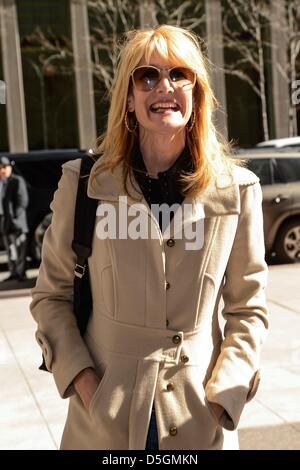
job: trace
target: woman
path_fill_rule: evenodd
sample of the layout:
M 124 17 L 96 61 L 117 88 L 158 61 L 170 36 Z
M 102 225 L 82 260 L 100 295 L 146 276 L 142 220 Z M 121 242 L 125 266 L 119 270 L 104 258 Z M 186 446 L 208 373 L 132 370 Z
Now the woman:
M 259 352 L 268 324 L 264 291 L 266 283 L 260 185 L 257 177 L 246 169 L 236 165 L 228 156 L 225 146 L 219 143 L 212 121 L 214 98 L 209 82 L 205 61 L 195 35 L 180 28 L 163 25 L 155 29 L 133 32 L 121 51 L 118 68 L 112 90 L 107 130 L 99 146 L 100 159 L 93 166 L 88 185 L 88 196 L 99 201 L 92 256 L 88 258 L 94 307 L 84 338 L 80 336 L 72 310 L 72 296 L 75 256 L 71 248 L 75 200 L 80 162 L 73 161 L 63 165 L 63 174 L 52 204 L 53 221 L 44 238 L 42 263 L 31 306 L 32 313 L 38 324 L 37 338 L 43 350 L 47 367 L 52 372 L 61 397 L 70 397 L 69 411 L 61 444 L 61 449 L 220 449 L 237 448 L 237 426 L 244 406 L 255 394 L 259 380 Z M 224 301 L 223 314 L 226 320 L 223 338 L 218 319 L 218 310 L 221 295 Z M 157 213 L 157 204 L 164 204 L 162 213 Z M 168 207 L 175 208 L 167 221 Z

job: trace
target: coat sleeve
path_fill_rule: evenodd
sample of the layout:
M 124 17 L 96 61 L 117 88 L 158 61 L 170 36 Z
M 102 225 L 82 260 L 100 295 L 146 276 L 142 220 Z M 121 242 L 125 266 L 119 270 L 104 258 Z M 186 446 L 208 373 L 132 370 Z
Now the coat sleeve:
M 86 367 L 94 367 L 93 361 L 79 331 L 73 311 L 73 287 L 75 256 L 71 246 L 73 235 L 75 204 L 78 182 L 79 168 L 75 161 L 63 165 L 63 173 L 53 200 L 50 207 L 53 213 L 51 225 L 45 233 L 42 250 L 42 260 L 36 285 L 32 292 L 32 301 L 30 305 L 31 312 L 38 325 L 36 338 L 43 351 L 47 369 L 52 372 L 60 395 L 65 398 L 75 392 L 72 383 L 75 376 Z
M 28 195 L 28 194 L 25 182 L 23 178 L 19 177 L 18 180 L 18 188 L 16 198 L 16 216 L 18 217 L 24 212 L 28 205 L 29 200 Z
M 225 282 L 223 288 L 224 309 L 222 313 L 226 321 L 224 331 L 224 339 L 221 347 L 221 351 L 211 377 L 205 388 L 206 396 L 209 402 L 217 403 L 225 408 L 225 412 L 220 420 L 220 424 L 227 429 L 232 430 L 237 427 L 244 405 L 255 395 L 259 382 L 259 359 L 261 346 L 265 338 L 268 327 L 268 309 L 266 304 L 265 291 L 267 279 L 267 266 L 265 260 L 265 253 L 263 229 L 263 220 L 261 204 L 262 198 L 262 192 L 259 182 L 246 186 L 240 186 L 241 209 L 235 238 L 225 274 Z

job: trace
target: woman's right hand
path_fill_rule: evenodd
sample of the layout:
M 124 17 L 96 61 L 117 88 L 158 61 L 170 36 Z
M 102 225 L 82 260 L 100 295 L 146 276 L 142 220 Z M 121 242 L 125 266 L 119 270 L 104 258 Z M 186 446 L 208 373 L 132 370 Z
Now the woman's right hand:
M 85 408 L 88 411 L 92 399 L 101 380 L 100 379 L 93 368 L 86 368 L 81 371 L 73 380 L 74 387 L 77 393 L 82 401 Z

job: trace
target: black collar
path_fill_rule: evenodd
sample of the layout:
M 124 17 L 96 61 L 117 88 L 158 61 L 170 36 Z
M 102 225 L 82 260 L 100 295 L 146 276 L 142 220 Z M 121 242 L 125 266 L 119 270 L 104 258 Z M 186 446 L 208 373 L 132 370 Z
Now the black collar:
M 179 156 L 170 168 L 163 172 L 158 172 L 158 179 L 163 178 L 172 179 L 175 175 L 177 176 L 183 172 L 191 172 L 193 169 L 193 163 L 191 155 L 187 145 L 183 150 Z M 135 175 L 139 174 L 142 177 L 149 177 L 144 161 L 144 160 L 139 147 L 137 147 L 133 154 L 133 168 Z
M 153 178 L 148 175 L 146 167 L 140 149 L 136 148 L 133 154 L 133 172 L 139 187 L 136 189 L 141 191 L 149 205 L 166 203 L 170 205 L 177 203 L 181 204 L 184 198 L 180 177 L 183 172 L 188 173 L 193 170 L 193 164 L 191 155 L 187 146 L 183 151 L 169 169 L 163 172 L 158 172 L 158 178 Z

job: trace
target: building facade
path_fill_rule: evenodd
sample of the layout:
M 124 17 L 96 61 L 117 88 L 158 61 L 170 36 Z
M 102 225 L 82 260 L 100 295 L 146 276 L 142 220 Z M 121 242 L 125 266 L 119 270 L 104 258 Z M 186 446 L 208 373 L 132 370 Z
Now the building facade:
M 108 40 L 126 28 L 149 26 L 167 22 L 178 25 L 180 13 L 182 27 L 190 27 L 206 41 L 208 58 L 214 66 L 211 71 L 213 88 L 220 106 L 216 114 L 216 126 L 223 135 L 243 146 L 253 145 L 264 138 L 262 122 L 262 101 L 245 80 L 233 74 L 225 73 L 226 63 L 232 61 L 234 53 L 228 49 L 224 40 L 224 12 L 226 8 L 226 0 L 193 0 L 185 3 L 185 10 L 180 12 L 181 0 L 165 0 L 165 10 L 161 10 L 156 0 L 141 1 L 125 0 L 121 2 L 123 14 L 119 16 L 116 24 L 110 24 L 106 16 L 114 17 L 108 6 L 121 3 L 89 0 L 0 0 L 0 93 L 0 151 L 23 151 L 47 148 L 88 148 L 94 145 L 97 136 L 103 131 L 108 104 L 106 99 L 113 59 L 99 51 L 99 42 Z M 266 93 L 268 102 L 269 126 L 270 138 L 289 136 L 289 90 L 279 71 L 278 65 L 284 64 L 285 58 L 279 46 L 282 39 L 270 22 L 270 40 L 274 46 L 271 50 L 266 76 Z M 275 16 L 282 17 L 283 0 L 272 2 Z M 102 27 L 104 36 L 97 37 Z

